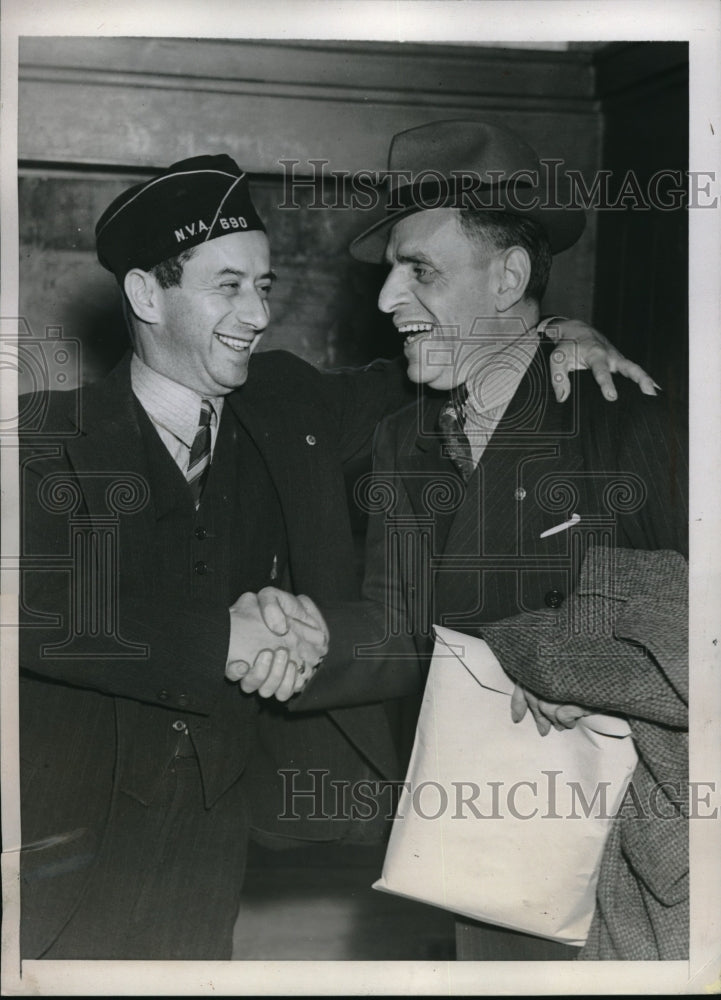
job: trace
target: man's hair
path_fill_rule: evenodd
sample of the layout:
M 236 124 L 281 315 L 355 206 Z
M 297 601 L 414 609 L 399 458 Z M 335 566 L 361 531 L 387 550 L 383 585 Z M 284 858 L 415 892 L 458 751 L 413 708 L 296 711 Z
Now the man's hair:
M 163 289 L 180 286 L 182 279 L 184 264 L 195 255 L 196 247 L 190 247 L 174 257 L 166 259 L 155 265 L 150 269 L 150 273 L 154 276 Z
M 174 257 L 164 260 L 150 268 L 149 273 L 153 275 L 163 289 L 180 286 L 182 279 L 184 264 L 195 255 L 196 247 L 190 247 Z M 136 341 L 133 323 L 133 311 L 124 289 L 124 284 L 120 282 L 123 315 L 130 338 L 132 344 Z
M 526 250 L 529 256 L 531 267 L 529 280 L 524 294 L 526 298 L 540 303 L 548 281 L 552 260 L 549 240 L 541 226 L 529 219 L 505 211 L 468 208 L 460 210 L 460 223 L 462 231 L 483 249 L 505 250 L 517 245 Z

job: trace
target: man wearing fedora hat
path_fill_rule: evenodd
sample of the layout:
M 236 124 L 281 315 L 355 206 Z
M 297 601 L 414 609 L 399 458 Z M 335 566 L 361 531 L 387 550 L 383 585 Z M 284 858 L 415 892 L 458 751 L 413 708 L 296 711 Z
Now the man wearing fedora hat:
M 543 734 L 594 710 L 623 714 L 630 722 L 640 757 L 632 786 L 647 801 L 660 790 L 663 812 L 617 820 L 608 843 L 599 880 L 597 913 L 582 958 L 681 959 L 688 953 L 688 863 L 682 793 L 686 779 L 686 627 L 687 487 L 686 442 L 677 400 L 621 390 L 615 407 L 601 406 L 583 374 L 575 376 L 572 407 L 557 406 L 544 375 L 547 347 L 538 336 L 539 307 L 554 255 L 572 246 L 584 229 L 584 212 L 572 204 L 562 181 L 546 185 L 535 152 L 509 130 L 481 122 L 451 121 L 416 127 L 393 137 L 389 165 L 395 185 L 392 211 L 351 244 L 356 259 L 386 263 L 390 269 L 378 301 L 402 335 L 410 379 L 426 389 L 416 402 L 382 421 L 375 438 L 373 475 L 364 494 L 370 514 L 363 602 L 321 604 L 330 635 L 329 654 L 291 706 L 295 712 L 399 697 L 421 689 L 431 654 L 434 623 L 484 637 L 518 685 L 512 704 L 517 722 L 529 706 Z M 457 937 L 459 959 L 540 959 L 576 957 L 576 948 L 460 920 Z M 260 601 L 272 607 L 275 595 L 265 592 Z
M 227 155 L 187 159 L 121 194 L 103 214 L 96 228 L 98 257 L 121 286 L 134 349 L 104 381 L 69 393 L 41 393 L 20 408 L 29 418 L 22 435 L 24 628 L 21 635 L 22 879 L 22 956 L 54 958 L 228 958 L 250 834 L 272 845 L 348 839 L 373 833 L 345 818 L 316 816 L 313 802 L 299 801 L 293 823 L 278 821 L 284 805 L 279 768 L 324 774 L 330 784 L 393 774 L 398 766 L 385 712 L 377 705 L 333 709 L 305 717 L 289 716 L 281 707 L 327 649 L 327 632 L 313 601 L 354 598 L 352 541 L 340 463 L 368 449 L 374 425 L 408 398 L 401 366 L 376 362 L 362 372 L 326 376 L 286 352 L 254 353 L 269 318 L 268 296 L 273 280 L 265 227 L 254 209 L 244 172 Z M 263 625 L 253 594 L 277 585 L 294 620 L 281 641 Z M 272 684 L 227 683 L 242 677 L 241 661 L 273 671 Z

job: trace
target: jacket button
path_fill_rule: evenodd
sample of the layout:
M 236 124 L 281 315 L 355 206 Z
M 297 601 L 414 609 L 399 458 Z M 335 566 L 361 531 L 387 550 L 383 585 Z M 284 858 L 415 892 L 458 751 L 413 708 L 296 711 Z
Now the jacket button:
M 201 560 L 196 562 L 194 566 L 194 573 L 197 575 L 205 575 L 207 572 L 207 563 Z
M 202 540 L 207 537 L 207 528 L 199 526 L 194 529 L 194 534 L 197 539 Z
M 177 720 L 172 723 L 172 727 L 175 731 L 179 732 L 183 732 L 187 731 L 187 727 L 186 723 L 181 720 Z
M 186 693 L 182 693 L 177 697 L 177 702 L 179 706 L 183 707 L 187 706 L 189 699 Z
M 169 697 L 168 693 L 166 690 L 162 690 L 158 692 L 157 696 L 159 700 L 163 701 L 167 701 Z
M 563 593 L 558 590 L 554 589 L 549 591 L 545 594 L 544 599 L 546 606 L 550 608 L 558 608 L 562 605 L 564 598 Z
M 310 434 L 308 434 L 305 439 L 307 443 L 307 444 L 312 446 L 316 444 L 316 439 L 314 435 Z
M 517 501 L 522 501 L 527 495 L 526 491 L 523 487 L 519 487 L 514 491 L 514 496 Z

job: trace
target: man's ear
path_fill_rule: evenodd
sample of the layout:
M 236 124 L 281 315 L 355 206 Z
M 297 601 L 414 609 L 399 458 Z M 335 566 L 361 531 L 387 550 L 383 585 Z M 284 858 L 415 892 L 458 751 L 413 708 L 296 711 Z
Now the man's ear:
M 497 307 L 500 312 L 504 312 L 522 300 L 529 282 L 531 273 L 531 262 L 527 251 L 523 247 L 514 246 L 503 252 L 499 257 L 499 265 L 497 292 Z
M 157 323 L 161 316 L 161 290 L 156 278 L 150 273 L 134 267 L 126 275 L 124 279 L 124 290 L 129 305 L 134 315 L 140 320 L 149 324 Z

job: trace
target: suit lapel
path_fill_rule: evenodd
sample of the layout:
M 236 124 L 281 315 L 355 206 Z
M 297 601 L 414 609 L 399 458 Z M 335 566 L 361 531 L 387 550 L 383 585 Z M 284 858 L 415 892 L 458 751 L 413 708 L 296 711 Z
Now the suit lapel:
M 300 385 L 296 395 L 291 397 L 259 377 L 228 398 L 229 404 L 261 454 L 278 496 L 286 526 L 292 589 L 312 594 L 320 602 L 339 599 L 351 599 L 355 593 L 355 580 L 351 567 L 353 557 L 352 540 L 347 510 L 338 506 L 344 502 L 344 484 L 338 462 L 336 426 L 329 424 L 327 415 L 316 401 L 300 398 Z
M 142 508 L 144 515 L 157 519 L 163 517 L 178 506 L 191 501 L 183 477 L 133 393 L 130 380 L 130 359 L 128 355 L 103 382 L 83 388 L 81 434 L 68 442 L 67 449 L 70 460 L 79 478 L 89 513 L 102 516 L 108 513 L 108 503 L 114 503 L 108 493 L 109 486 L 148 497 Z
M 463 482 L 454 464 L 444 453 L 443 441 L 437 426 L 438 414 L 446 398 L 434 395 L 425 397 L 419 407 L 415 405 L 408 409 L 409 418 L 403 438 L 399 442 L 396 458 L 398 471 L 401 475 L 406 492 L 416 516 L 422 521 L 432 519 L 434 535 L 433 552 L 437 554 L 443 553 L 448 533 L 453 523 L 458 506 L 463 500 L 465 493 Z
M 287 496 L 290 479 L 288 471 L 287 430 L 281 415 L 282 400 L 275 400 L 271 386 L 262 396 L 254 392 L 252 381 L 227 396 L 225 405 L 230 406 L 238 420 L 262 454 L 279 494 L 283 497 Z
M 478 466 L 467 484 L 464 499 L 454 516 L 446 534 L 444 554 L 447 571 L 439 574 L 436 583 L 436 614 L 470 615 L 474 622 L 492 619 L 501 603 L 514 602 L 501 614 L 513 614 L 522 602 L 525 567 L 535 559 L 551 559 L 564 553 L 568 535 L 559 535 L 541 539 L 541 531 L 564 519 L 565 514 L 555 517 L 539 504 L 536 486 L 546 473 L 558 469 L 559 441 L 573 404 L 558 405 L 548 390 L 547 345 L 541 345 L 485 450 Z

